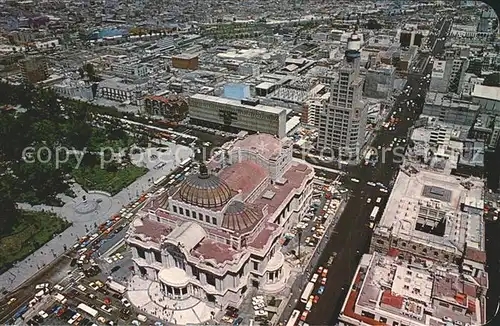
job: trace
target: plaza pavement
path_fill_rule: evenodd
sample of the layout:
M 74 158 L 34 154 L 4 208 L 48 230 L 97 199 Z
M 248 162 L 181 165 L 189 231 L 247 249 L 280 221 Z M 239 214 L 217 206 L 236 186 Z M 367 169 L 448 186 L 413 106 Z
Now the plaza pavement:
M 6 290 L 10 292 L 16 289 L 43 268 L 65 252 L 64 247 L 69 249 L 74 245 L 78 238 L 90 233 L 95 229 L 94 225 L 98 225 L 109 219 L 112 215 L 118 213 L 124 206 L 138 198 L 153 185 L 153 181 L 164 175 L 168 174 L 174 170 L 177 163 L 194 155 L 193 151 L 188 147 L 170 144 L 171 151 L 177 153 L 177 158 L 163 159 L 166 165 L 159 169 L 152 168 L 159 163 L 149 157 L 143 157 L 147 161 L 141 165 L 145 165 L 150 169 L 147 173 L 112 197 L 102 192 L 85 191 L 78 185 L 74 185 L 73 189 L 77 197 L 73 198 L 65 196 L 59 197 L 66 203 L 61 207 L 52 207 L 44 205 L 38 205 L 34 206 L 22 203 L 18 204 L 19 208 L 26 210 L 40 211 L 44 210 L 56 213 L 60 217 L 72 223 L 71 226 L 48 242 L 22 261 L 15 263 L 14 267 L 0 275 L 0 288 L 1 292 Z M 82 202 L 84 194 L 86 198 L 86 203 Z M 178 146 L 181 150 L 175 150 Z M 0 300 L 4 296 L 0 294 Z
M 128 285 L 128 290 L 127 295 L 131 303 L 141 311 L 156 318 L 178 325 L 199 324 L 212 320 L 212 316 L 218 315 L 219 309 L 210 307 L 204 302 L 192 296 L 183 301 L 169 299 L 163 295 L 160 291 L 159 283 L 134 275 Z

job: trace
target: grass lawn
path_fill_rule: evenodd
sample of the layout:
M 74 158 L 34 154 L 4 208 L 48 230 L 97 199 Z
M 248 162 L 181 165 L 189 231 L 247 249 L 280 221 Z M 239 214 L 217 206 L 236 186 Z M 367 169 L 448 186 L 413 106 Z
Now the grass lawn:
M 47 242 L 67 228 L 70 224 L 51 213 L 45 212 L 38 212 L 22 211 L 17 225 L 15 225 L 10 235 L 5 236 L 0 239 L 0 270 L 4 270 L 8 268 L 15 262 L 23 259 Z
M 98 190 L 108 192 L 112 195 L 117 193 L 129 185 L 141 176 L 145 174 L 148 170 L 147 168 L 139 167 L 132 165 L 127 166 L 114 171 L 110 171 L 103 169 L 98 165 L 90 167 L 82 167 L 73 171 L 72 173 L 77 183 L 87 190 Z

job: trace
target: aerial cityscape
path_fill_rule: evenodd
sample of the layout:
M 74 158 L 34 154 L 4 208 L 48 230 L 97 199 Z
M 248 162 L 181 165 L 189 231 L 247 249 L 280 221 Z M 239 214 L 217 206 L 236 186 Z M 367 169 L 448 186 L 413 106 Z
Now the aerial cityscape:
M 278 1 L 39 0 L 0 0 L 0 325 L 138 325 L 317 326 L 465 326 L 500 325 L 500 259 L 494 239 L 500 236 L 500 43 L 498 12 L 482 1 L 370 1 Z

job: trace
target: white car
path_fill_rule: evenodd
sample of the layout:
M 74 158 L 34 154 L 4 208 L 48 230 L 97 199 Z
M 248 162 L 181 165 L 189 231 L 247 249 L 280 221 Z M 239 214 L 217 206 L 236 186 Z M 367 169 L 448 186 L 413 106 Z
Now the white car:
M 377 185 L 373 182 L 367 182 L 367 185 L 374 187 Z
M 58 290 L 59 291 L 63 291 L 64 289 L 64 287 L 58 284 L 56 284 L 55 286 L 54 284 L 54 289 Z
M 89 287 L 93 289 L 95 291 L 96 291 L 100 288 L 93 282 L 89 284 Z
M 360 180 L 355 178 L 351 178 L 350 180 L 355 183 L 359 183 L 360 181 Z
M 112 307 L 106 305 L 102 305 L 101 308 L 104 311 L 108 313 L 110 313 L 114 310 L 113 309 Z
M 124 297 L 121 301 L 124 306 L 128 308 L 129 307 L 131 306 L 130 302 L 125 298 Z
M 84 292 L 86 291 L 86 287 L 80 284 L 76 287 L 81 291 Z
M 40 310 L 38 314 L 43 318 L 45 319 L 49 317 L 49 316 L 44 310 Z
M 370 198 L 368 198 L 367 201 L 368 204 L 371 203 L 372 199 Z
M 49 283 L 39 283 L 41 284 L 37 284 L 35 287 L 36 290 L 39 290 L 44 289 L 49 287 Z
M 379 192 L 388 193 L 388 190 L 383 188 L 378 189 L 381 191 Z

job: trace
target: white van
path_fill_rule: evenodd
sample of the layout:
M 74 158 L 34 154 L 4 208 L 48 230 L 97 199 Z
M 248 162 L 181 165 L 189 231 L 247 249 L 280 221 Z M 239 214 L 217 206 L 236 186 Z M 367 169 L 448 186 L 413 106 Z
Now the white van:
M 145 322 L 147 321 L 147 317 L 141 314 L 139 314 L 138 316 L 137 314 L 137 319 L 141 322 Z
M 376 199 L 376 203 L 379 204 L 381 201 L 381 197 L 379 197 Z

